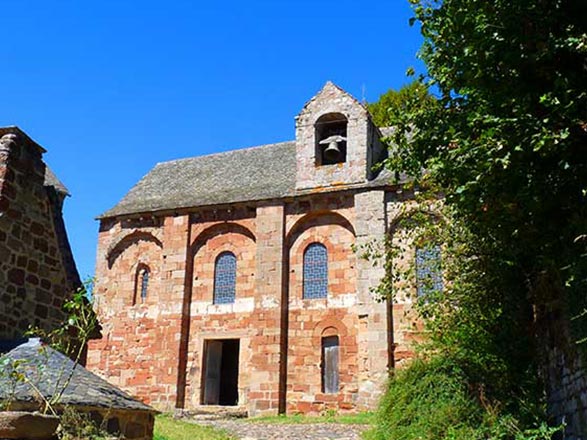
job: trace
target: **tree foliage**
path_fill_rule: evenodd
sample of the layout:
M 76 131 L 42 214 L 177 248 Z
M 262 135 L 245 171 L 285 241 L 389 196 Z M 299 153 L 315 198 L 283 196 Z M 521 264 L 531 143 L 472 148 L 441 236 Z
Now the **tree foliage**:
M 480 253 L 487 256 L 488 274 L 498 274 L 508 266 L 513 267 L 518 279 L 502 285 L 515 299 L 541 306 L 550 301 L 570 304 L 573 312 L 584 310 L 587 281 L 586 255 L 587 205 L 587 25 L 587 3 L 570 0 L 483 1 L 479 0 L 411 0 L 425 40 L 420 54 L 429 71 L 421 81 L 439 92 L 439 104 L 400 114 L 392 121 L 398 128 L 394 141 L 401 146 L 386 164 L 393 169 L 401 169 L 441 187 L 447 202 L 458 219 L 466 223 L 478 241 Z
M 483 0 L 411 0 L 425 40 L 420 54 L 429 71 L 422 81 L 438 90 L 439 105 L 401 114 L 392 122 L 402 128 L 395 140 L 405 147 L 387 163 L 393 168 L 399 167 L 419 177 L 424 168 L 431 179 L 443 189 L 447 201 L 479 236 L 489 237 L 499 245 L 501 257 L 519 266 L 531 284 L 544 269 L 564 270 L 567 282 L 572 280 L 572 268 L 583 262 L 580 256 L 585 250 L 587 191 L 587 18 L 587 2 L 568 0 L 487 1 Z M 400 135 L 407 131 L 413 132 L 410 140 Z
M 479 404 L 518 418 L 519 427 L 531 426 L 533 417 L 539 416 L 542 394 L 536 376 L 546 340 L 537 337 L 554 317 L 557 325 L 572 323 L 574 341 L 566 341 L 570 350 L 587 335 L 587 302 L 587 20 L 587 3 L 579 0 L 411 0 L 424 40 L 420 55 L 428 69 L 419 81 L 435 93 L 438 105 L 415 107 L 402 112 L 390 112 L 389 123 L 397 128 L 390 143 L 394 146 L 385 166 L 394 171 L 404 171 L 413 176 L 416 188 L 429 188 L 433 194 L 443 193 L 446 227 L 430 226 L 445 243 L 443 268 L 447 281 L 443 293 L 417 302 L 435 351 L 459 366 Z M 535 322 L 541 316 L 547 320 Z
M 430 95 L 426 86 L 416 80 L 409 84 L 405 85 L 398 90 L 391 89 L 380 96 L 376 102 L 368 104 L 369 111 L 373 118 L 373 122 L 379 127 L 388 127 L 404 113 L 413 112 L 435 104 L 435 99 Z

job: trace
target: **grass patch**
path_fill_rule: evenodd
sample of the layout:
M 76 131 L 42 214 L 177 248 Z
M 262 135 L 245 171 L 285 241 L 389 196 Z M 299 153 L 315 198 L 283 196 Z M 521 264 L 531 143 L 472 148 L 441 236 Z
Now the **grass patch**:
M 202 426 L 175 419 L 167 415 L 160 415 L 156 417 L 153 440 L 234 440 L 234 437 L 220 430 L 209 427 Z
M 335 413 L 330 413 L 320 416 L 307 416 L 302 414 L 267 416 L 263 416 L 252 418 L 247 421 L 254 423 L 281 424 L 301 424 L 324 423 L 354 424 L 365 425 L 374 424 L 375 414 L 371 412 L 362 412 L 355 414 L 349 414 L 339 415 Z

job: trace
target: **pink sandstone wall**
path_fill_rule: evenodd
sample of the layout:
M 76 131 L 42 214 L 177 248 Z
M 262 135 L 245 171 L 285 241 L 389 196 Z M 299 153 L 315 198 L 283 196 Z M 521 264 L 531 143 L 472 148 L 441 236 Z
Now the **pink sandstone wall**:
M 381 269 L 357 257 L 352 246 L 386 234 L 386 205 L 383 191 L 314 194 L 291 202 L 276 201 L 250 206 L 202 209 L 186 215 L 103 221 L 99 238 L 96 297 L 103 326 L 104 339 L 92 343 L 88 359 L 89 367 L 117 385 L 161 409 L 170 409 L 176 406 L 193 409 L 202 404 L 203 357 L 206 340 L 240 339 L 238 388 L 239 406 L 253 414 L 287 412 L 319 412 L 329 409 L 344 411 L 373 408 L 381 394 L 389 368 L 412 354 L 410 340 L 409 302 L 393 305 L 394 333 L 390 338 L 388 304 L 378 301 L 370 292 L 382 275 Z M 324 243 L 328 251 L 328 299 L 302 299 L 303 255 L 306 246 L 314 242 Z M 213 304 L 214 264 L 218 254 L 231 250 L 237 257 L 236 301 L 232 304 Z M 340 347 L 340 393 L 326 394 L 321 391 L 321 337 L 339 335 Z M 149 266 L 151 275 L 147 300 L 133 305 L 136 287 L 136 272 L 138 266 Z

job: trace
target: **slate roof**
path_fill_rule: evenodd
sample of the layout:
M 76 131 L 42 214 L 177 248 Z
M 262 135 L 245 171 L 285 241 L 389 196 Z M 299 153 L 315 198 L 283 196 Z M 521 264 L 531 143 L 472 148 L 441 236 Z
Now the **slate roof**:
M 132 188 L 118 204 L 98 217 L 100 219 L 122 215 L 180 209 L 204 206 L 273 199 L 304 194 L 295 191 L 296 167 L 296 147 L 295 140 L 214 154 L 159 163 Z M 391 174 L 384 171 L 377 178 L 362 186 L 380 186 L 389 182 Z
M 56 191 L 66 195 L 70 195 L 68 190 L 65 186 L 57 177 L 47 164 L 45 168 L 45 172 L 44 185 L 46 186 L 50 186 L 54 187 Z
M 102 218 L 140 212 L 150 212 L 190 207 L 279 198 L 294 193 L 296 165 L 295 158 L 295 142 L 284 142 L 274 144 L 185 159 L 171 161 L 158 164 L 132 188 L 116 206 L 100 216 Z
M 39 389 L 44 396 L 49 398 L 61 390 L 60 384 L 64 384 L 69 376 L 73 371 L 70 381 L 65 390 L 59 403 L 64 405 L 144 411 L 157 412 L 153 408 L 133 398 L 73 361 L 61 353 L 35 340 L 30 340 L 7 353 L 0 360 L 6 358 L 26 361 L 18 368 L 25 368 L 27 376 Z M 38 402 L 38 395 L 29 384 L 17 381 L 14 399 L 19 402 Z M 0 400 L 6 399 L 10 394 L 10 382 L 3 373 L 8 366 L 0 364 L 0 376 L 4 377 L 0 383 Z

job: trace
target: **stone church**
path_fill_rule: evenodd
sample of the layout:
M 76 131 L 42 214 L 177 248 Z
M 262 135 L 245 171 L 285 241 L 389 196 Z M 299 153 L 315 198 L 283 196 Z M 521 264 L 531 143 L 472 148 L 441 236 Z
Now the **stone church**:
M 411 197 L 400 190 L 389 171 L 377 171 L 376 164 L 388 154 L 381 140 L 382 130 L 374 125 L 366 107 L 330 81 L 303 108 L 296 118 L 296 139 L 292 141 L 157 164 L 115 207 L 100 215 L 95 294 L 103 338 L 91 343 L 87 366 L 114 384 L 160 409 L 230 406 L 244 409 L 251 415 L 266 413 L 315 413 L 330 409 L 345 411 L 372 409 L 380 398 L 389 370 L 411 356 L 411 343 L 418 333 L 410 314 L 409 294 L 393 301 L 382 301 L 373 292 L 386 271 L 361 257 L 355 249 L 391 234 L 398 216 Z

